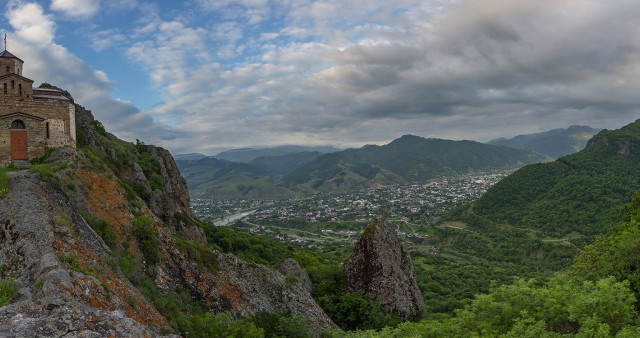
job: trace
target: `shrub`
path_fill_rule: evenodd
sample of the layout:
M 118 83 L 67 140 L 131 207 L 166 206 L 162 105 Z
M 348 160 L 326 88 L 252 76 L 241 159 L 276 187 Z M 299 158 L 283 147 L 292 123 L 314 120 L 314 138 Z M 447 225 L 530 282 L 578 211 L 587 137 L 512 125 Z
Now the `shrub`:
M 30 161 L 33 164 L 43 164 L 48 159 L 55 149 L 56 148 L 47 148 L 49 147 L 45 148 L 45 153 L 42 155 L 38 157 L 34 158 Z
M 113 226 L 107 221 L 103 219 L 100 219 L 92 215 L 84 213 L 82 216 L 96 233 L 102 238 L 106 245 L 112 249 L 116 247 L 117 243 L 117 237 L 113 230 Z
M 137 239 L 140 248 L 146 260 L 149 264 L 154 265 L 160 261 L 161 257 L 159 249 L 160 241 L 159 242 L 157 231 L 153 225 L 153 218 L 149 215 L 142 215 L 133 219 L 133 232 Z
M 294 284 L 299 282 L 299 280 L 296 276 L 290 275 L 285 278 L 285 282 L 284 284 L 287 288 L 293 285 Z
M 209 272 L 214 273 L 218 271 L 219 267 L 218 256 L 209 248 L 205 246 L 193 241 L 189 241 L 178 238 L 176 238 L 175 241 L 177 248 L 188 256 L 190 260 L 195 262 L 202 268 L 206 268 Z
M 138 157 L 138 163 L 146 177 L 152 189 L 159 189 L 164 191 L 164 180 L 159 174 L 160 170 L 160 166 L 157 160 L 147 153 L 141 152 Z

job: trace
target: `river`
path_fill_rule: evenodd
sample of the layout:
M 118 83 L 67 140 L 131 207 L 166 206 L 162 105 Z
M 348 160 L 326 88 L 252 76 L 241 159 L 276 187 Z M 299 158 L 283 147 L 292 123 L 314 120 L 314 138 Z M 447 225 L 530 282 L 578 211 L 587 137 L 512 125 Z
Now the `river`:
M 256 208 L 255 210 L 251 210 L 231 215 L 226 218 L 215 221 L 214 220 L 214 225 L 219 226 L 227 226 L 232 223 L 256 212 L 257 210 Z

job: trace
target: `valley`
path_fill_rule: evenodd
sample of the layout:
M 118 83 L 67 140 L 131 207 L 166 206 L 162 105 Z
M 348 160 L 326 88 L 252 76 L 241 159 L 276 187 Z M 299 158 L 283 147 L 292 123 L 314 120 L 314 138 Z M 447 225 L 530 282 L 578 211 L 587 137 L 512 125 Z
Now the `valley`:
M 450 245 L 452 236 L 463 236 L 467 234 L 481 235 L 461 222 L 440 220 L 456 208 L 479 198 L 491 187 L 514 170 L 496 170 L 434 179 L 425 184 L 399 185 L 347 192 L 317 193 L 310 197 L 302 199 L 268 200 L 234 200 L 226 201 L 193 199 L 191 203 L 195 215 L 202 219 L 212 221 L 220 227 L 228 226 L 233 229 L 267 238 L 319 256 L 336 263 L 344 261 L 350 255 L 354 245 L 370 222 L 382 213 L 395 225 L 397 234 L 403 244 L 411 253 L 415 267 L 417 279 L 429 312 L 436 313 L 449 313 L 467 303 L 475 294 L 488 291 L 492 283 L 502 284 L 511 282 L 514 276 L 547 278 L 548 272 L 538 267 L 505 262 L 487 260 Z M 239 220 L 238 215 L 246 215 Z M 232 217 L 234 222 L 227 223 Z
M 317 193 L 310 197 L 302 199 L 264 200 L 239 200 L 221 201 L 202 199 L 193 199 L 191 203 L 195 215 L 204 220 L 212 221 L 217 225 L 227 225 L 241 219 L 234 225 L 252 233 L 260 234 L 285 242 L 309 243 L 342 242 L 352 243 L 357 239 L 362 229 L 378 215 L 384 214 L 398 226 L 399 236 L 410 238 L 427 238 L 433 231 L 426 228 L 434 226 L 443 215 L 454 207 L 478 198 L 490 187 L 511 172 L 511 170 L 497 170 L 435 179 L 423 184 L 385 186 L 349 192 L 339 192 Z

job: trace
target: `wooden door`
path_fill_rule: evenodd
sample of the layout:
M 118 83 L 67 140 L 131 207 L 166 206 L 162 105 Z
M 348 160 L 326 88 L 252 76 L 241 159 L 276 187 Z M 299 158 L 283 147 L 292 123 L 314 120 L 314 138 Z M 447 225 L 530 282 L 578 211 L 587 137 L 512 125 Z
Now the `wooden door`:
M 25 160 L 28 158 L 27 153 L 27 134 L 26 130 L 11 130 L 11 160 Z

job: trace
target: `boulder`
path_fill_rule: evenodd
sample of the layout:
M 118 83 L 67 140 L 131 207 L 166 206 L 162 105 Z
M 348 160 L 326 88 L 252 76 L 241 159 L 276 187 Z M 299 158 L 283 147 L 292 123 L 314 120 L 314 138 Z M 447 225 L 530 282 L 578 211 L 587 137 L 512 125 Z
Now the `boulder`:
M 378 219 L 366 228 L 355 246 L 351 255 L 345 263 L 343 268 L 348 280 L 348 288 L 350 292 L 362 291 L 368 298 L 379 303 L 383 311 L 395 314 L 404 320 L 411 320 L 420 316 L 423 308 L 423 300 L 421 292 L 418 287 L 410 254 L 400 241 L 396 233 L 396 227 L 390 222 L 382 219 Z

